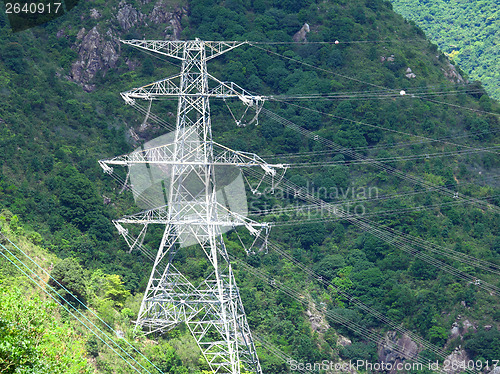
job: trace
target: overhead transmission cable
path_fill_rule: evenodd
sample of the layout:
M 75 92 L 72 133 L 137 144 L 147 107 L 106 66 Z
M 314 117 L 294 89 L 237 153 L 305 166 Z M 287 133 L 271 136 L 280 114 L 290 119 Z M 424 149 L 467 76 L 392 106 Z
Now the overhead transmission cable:
M 487 134 L 492 134 L 500 132 L 500 128 L 498 130 L 470 132 L 466 134 L 452 135 L 440 138 L 426 140 L 422 140 L 392 143 L 388 144 L 380 144 L 369 146 L 352 147 L 351 150 L 356 151 L 370 151 L 374 150 L 395 148 L 409 146 L 422 145 L 428 143 L 440 142 L 442 140 L 463 138 Z M 283 159 L 296 158 L 337 153 L 338 152 L 331 149 L 324 150 L 308 151 L 303 152 L 287 153 L 263 155 L 266 159 L 272 158 Z
M 435 253 L 446 256 L 463 263 L 467 265 L 471 265 L 493 273 L 499 274 L 499 266 L 490 262 L 476 258 L 460 252 L 414 237 L 408 235 L 375 223 L 376 222 L 371 222 L 371 224 L 378 225 L 382 228 L 391 231 L 393 235 L 402 236 L 407 244 L 421 247 Z M 342 204 L 336 205 L 324 203 L 315 203 L 317 209 L 321 209 L 321 213 L 327 211 L 331 216 L 319 220 L 324 221 L 331 221 L 335 217 L 340 220 L 345 219 L 341 213 L 340 215 L 338 211 L 342 211 Z M 365 216 L 358 216 L 345 213 L 353 217 L 366 220 Z M 491 288 L 493 288 L 497 292 L 500 290 L 495 286 L 487 284 Z M 476 283 L 477 278 L 468 279 Z M 296 223 L 300 222 L 304 223 L 304 220 L 301 220 Z M 432 261 L 437 264 L 434 260 L 429 259 L 427 260 Z M 414 255 L 413 251 L 408 253 Z M 282 225 L 286 225 L 286 220 Z M 403 248 L 404 250 L 408 252 L 408 250 Z M 451 268 L 447 270 L 453 271 Z M 281 225 L 278 222 L 276 225 Z M 297 197 L 301 198 L 298 194 Z
M 356 198 L 345 200 L 337 200 L 330 203 L 334 204 L 352 204 L 362 202 L 373 202 L 389 200 L 406 197 L 437 191 L 437 189 L 427 189 L 425 190 L 413 191 L 409 192 L 389 194 L 380 196 L 372 197 L 368 197 Z M 301 211 L 301 209 L 312 209 L 317 207 L 317 204 L 308 204 L 310 205 L 290 206 L 286 206 L 273 209 L 266 209 L 250 210 L 248 214 L 255 215 L 276 214 L 290 212 L 297 210 Z M 500 175 L 495 175 L 488 178 L 488 181 L 500 178 Z M 496 197 L 497 195 L 486 196 L 480 199 L 485 200 Z M 473 183 L 467 182 L 462 182 L 462 184 L 471 184 Z M 455 185 L 444 185 L 447 187 L 452 187 Z
M 299 95 L 289 94 L 272 95 L 271 98 L 277 100 L 295 101 L 298 100 L 324 100 L 328 101 L 347 100 L 351 101 L 362 100 L 382 100 L 400 98 L 405 97 L 426 99 L 429 96 L 443 96 L 456 95 L 461 93 L 474 94 L 481 92 L 482 91 L 465 89 L 463 90 L 433 91 L 428 90 L 426 91 L 422 90 L 419 92 L 404 90 L 397 93 L 381 93 L 373 91 L 366 91 L 363 93 L 333 93 L 311 94 L 303 94 Z
M 491 263 L 483 260 L 479 260 L 471 256 L 439 246 L 433 243 L 423 242 L 423 245 L 430 251 L 445 255 L 458 261 L 473 265 L 484 270 L 499 274 L 497 265 Z M 368 213 L 367 216 L 381 214 L 387 214 L 406 211 L 430 209 L 434 208 L 438 206 L 459 204 L 465 201 L 453 201 L 448 203 L 435 204 L 428 207 L 405 208 L 381 212 L 377 212 L 372 214 Z M 302 218 L 301 220 L 277 222 L 270 222 L 272 226 L 281 226 L 295 224 L 302 224 L 306 222 Z M 319 222 L 330 221 L 334 219 L 345 219 L 335 214 L 324 217 L 318 218 Z M 259 213 L 274 213 L 289 212 L 295 210 L 295 206 L 294 208 L 286 208 L 282 210 L 277 210 L 258 212 Z M 321 209 L 322 213 L 325 209 L 325 205 L 315 203 L 315 204 L 305 206 L 310 209 L 315 207 Z M 315 222 L 315 219 L 306 221 L 309 223 Z M 366 201 L 364 200 L 354 200 L 350 202 L 362 201 Z M 118 176 L 116 180 L 123 182 Z M 492 198 L 496 196 L 491 196 L 487 198 Z M 133 239 L 130 235 L 128 239 Z M 146 196 L 143 200 L 147 201 Z M 302 209 L 302 206 L 296 209 Z M 296 191 L 295 186 L 293 191 Z M 154 259 L 153 255 L 150 256 Z
M 283 124 L 284 126 L 297 132 L 308 138 L 312 139 L 330 148 L 357 160 L 374 160 L 369 164 L 389 173 L 401 178 L 426 187 L 429 188 L 435 188 L 444 193 L 456 198 L 464 199 L 479 205 L 483 205 L 485 203 L 474 198 L 463 195 L 457 192 L 441 186 L 437 186 L 430 182 L 426 181 L 419 177 L 410 175 L 390 166 L 372 159 L 370 159 L 348 148 L 343 147 L 304 128 L 264 108 L 260 111 L 277 122 Z M 492 209 L 498 212 L 500 208 L 496 206 L 488 205 Z
M 355 160 L 327 161 L 318 161 L 297 163 L 293 163 L 288 166 L 291 168 L 303 168 L 327 166 L 335 166 L 342 165 L 347 166 L 377 162 L 397 162 L 424 159 L 430 159 L 444 157 L 468 155 L 496 150 L 500 147 L 498 144 L 497 146 L 485 147 L 478 149 L 471 149 L 433 153 L 429 153 L 405 156 L 396 156 Z
M 306 62 L 293 58 L 284 55 L 274 51 L 264 48 L 260 47 L 254 42 L 248 42 L 248 44 L 267 53 L 269 53 L 305 66 L 307 66 L 313 69 L 337 76 L 363 84 L 379 88 L 388 92 L 396 92 L 397 90 L 389 88 L 379 85 L 364 81 L 360 79 L 355 78 L 340 74 L 330 70 L 318 67 Z M 431 99 L 427 99 L 424 97 L 421 98 L 424 100 L 426 100 L 440 104 L 460 108 L 471 111 L 480 113 L 493 115 L 500 116 L 500 113 L 491 112 L 479 110 L 462 106 L 455 104 L 448 103 L 440 101 L 434 101 Z M 421 97 L 415 96 L 417 98 Z
M 82 321 L 84 319 L 99 332 L 113 343 L 120 350 L 146 372 L 151 374 L 151 372 L 143 366 L 112 338 L 96 325 L 86 316 L 68 301 L 53 287 L 43 280 L 40 276 L 18 257 L 5 246 L 0 243 L 0 254 L 31 280 L 56 302 L 75 318 L 109 348 L 127 363 L 131 368 L 140 373 L 140 371 L 118 352 L 112 346 L 90 327 Z M 62 285 L 28 255 L 18 247 L 4 235 L 0 233 L 0 236 L 5 239 L 18 250 L 27 258 L 60 286 L 65 291 L 76 300 L 103 323 L 108 328 L 117 335 L 116 331 L 106 323 L 72 293 L 67 288 Z M 124 340 L 126 343 L 156 369 L 160 373 L 164 373 L 125 339 Z M 59 297 L 62 301 L 70 306 L 75 311 L 73 312 L 69 309 L 49 291 L 46 288 L 48 288 Z M 23 269 L 4 253 L 4 250 L 26 269 Z M 37 277 L 45 286 L 45 288 L 32 277 L 29 273 Z M 82 317 L 81 320 L 78 316 Z
M 419 248 L 427 245 L 431 248 L 436 245 L 423 240 L 415 238 L 407 234 L 400 233 L 392 229 L 390 230 L 386 227 L 368 219 L 345 212 L 341 207 L 328 203 L 323 200 L 312 195 L 293 183 L 283 178 L 281 184 L 285 186 L 289 192 L 299 199 L 318 205 L 318 207 L 346 220 L 359 228 L 363 231 L 367 232 L 384 241 L 395 246 L 400 249 L 451 274 L 461 279 L 466 280 L 485 290 L 496 294 L 500 294 L 500 288 L 493 285 L 468 274 L 453 267 L 422 252 Z M 247 172 L 251 173 L 253 172 L 250 168 Z M 269 177 L 265 176 L 266 180 L 269 181 Z
M 388 128 L 378 125 L 371 124 L 364 122 L 343 117 L 329 113 L 324 112 L 314 109 L 292 103 L 280 100 L 273 99 L 273 100 L 289 105 L 327 116 L 347 121 L 355 124 L 374 128 L 386 131 L 400 134 L 424 140 L 435 140 L 435 139 L 413 134 L 398 130 Z M 482 149 L 480 148 L 474 147 L 442 140 L 438 142 L 445 144 L 453 145 L 454 146 L 472 149 Z M 271 112 L 276 116 L 280 117 L 280 116 L 264 108 L 260 110 L 269 116 Z M 312 132 L 295 124 L 294 125 L 312 134 Z M 319 135 L 316 135 L 316 138 L 313 137 L 314 140 L 319 140 Z M 490 152 L 492 153 L 499 154 L 498 152 Z M 289 121 L 282 117 L 285 121 Z M 333 142 L 329 142 L 333 144 Z
M 401 334 L 405 334 L 410 337 L 413 341 L 432 352 L 443 358 L 447 358 L 444 350 L 432 344 L 416 334 L 404 328 L 399 324 L 393 321 L 377 310 L 365 304 L 354 296 L 342 290 L 332 283 L 326 280 L 320 275 L 284 251 L 279 245 L 272 241 L 269 241 L 269 246 L 277 253 L 286 258 L 298 267 L 312 279 L 317 281 L 324 286 L 328 288 L 333 288 L 338 294 L 342 296 L 351 304 L 355 305 L 362 310 L 378 319 Z
M 330 70 L 318 67 L 308 63 L 296 59 L 291 57 L 286 56 L 276 52 L 269 49 L 263 48 L 257 45 L 252 42 L 247 43 L 255 48 L 256 48 L 266 52 L 280 57 L 287 60 L 295 62 L 314 69 L 320 71 L 335 75 L 349 80 L 355 81 L 359 83 L 366 84 L 380 89 L 387 90 L 387 88 L 376 84 L 366 82 L 356 78 L 351 77 L 338 73 L 336 73 Z
M 312 304 L 319 310 L 321 310 L 312 298 L 298 292 L 292 288 L 287 286 L 281 282 L 277 280 L 272 276 L 265 273 L 261 270 L 250 265 L 245 262 L 240 260 L 233 256 L 229 255 L 231 259 L 241 265 L 246 270 L 250 272 L 255 276 L 278 289 L 307 308 Z M 357 334 L 364 339 L 368 340 L 378 345 L 383 340 L 383 336 L 366 328 L 354 321 L 327 309 L 323 309 L 323 313 L 333 321 L 347 328 Z M 394 342 L 388 342 L 389 348 L 407 358 L 407 353 Z M 419 355 L 411 359 L 424 365 L 428 364 Z M 478 371 L 468 370 L 467 371 L 473 373 Z M 440 369 L 440 373 L 445 371 Z

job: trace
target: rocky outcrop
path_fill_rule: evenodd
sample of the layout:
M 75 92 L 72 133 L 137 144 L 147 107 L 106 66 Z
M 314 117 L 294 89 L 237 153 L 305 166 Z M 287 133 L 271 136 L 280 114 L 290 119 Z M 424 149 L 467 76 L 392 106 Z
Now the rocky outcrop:
M 306 314 L 311 324 L 311 329 L 319 334 L 324 334 L 330 327 L 323 314 L 317 310 L 313 303 L 310 307 L 306 312 Z
M 94 8 L 93 7 L 90 11 L 90 17 L 95 20 L 99 19 L 100 17 L 101 19 L 101 13 L 97 10 Z
M 119 39 L 122 33 L 138 30 L 153 24 L 165 25 L 163 39 L 178 40 L 182 31 L 181 18 L 187 15 L 187 9 L 173 6 L 166 0 L 158 0 L 148 14 L 143 14 L 140 9 L 130 4 L 125 0 L 121 0 L 117 8 L 115 18 L 111 25 L 105 27 L 100 23 L 88 31 L 84 28 L 80 29 L 77 35 L 77 41 L 73 48 L 78 54 L 78 58 L 73 64 L 69 75 L 69 79 L 78 83 L 87 91 L 92 91 L 96 86 L 91 82 L 99 71 L 103 74 L 117 65 L 120 51 Z M 98 9 L 91 8 L 90 13 L 90 18 L 98 22 L 102 16 Z M 134 61 L 127 60 L 125 63 L 131 71 L 141 65 Z
M 395 366 L 399 363 L 405 362 L 405 360 L 411 360 L 417 357 L 419 350 L 418 346 L 409 336 L 405 335 L 398 339 L 396 332 L 389 331 L 385 336 L 384 340 L 379 344 L 378 351 L 379 362 L 389 363 L 394 367 L 394 371 L 390 371 L 390 373 L 396 372 Z M 394 346 L 396 346 L 398 351 L 395 351 Z
M 406 77 L 411 79 L 416 77 L 417 76 L 413 73 L 411 68 L 409 66 L 406 70 L 405 75 Z
M 187 9 L 183 8 L 172 10 L 170 5 L 164 0 L 159 0 L 156 4 L 151 12 L 148 16 L 149 21 L 155 24 L 165 24 L 167 25 L 164 31 L 165 35 L 168 39 L 174 40 L 178 40 L 182 31 L 181 21 L 182 17 L 187 15 Z
M 97 25 L 86 34 L 84 29 L 80 30 L 77 37 L 82 40 L 78 48 L 78 59 L 72 66 L 70 74 L 70 79 L 81 84 L 86 92 L 92 91 L 95 87 L 90 83 L 100 69 L 105 71 L 111 68 L 115 67 L 119 56 L 118 52 L 119 48 L 118 42 L 114 39 L 110 30 L 103 36 L 98 30 Z
M 387 61 L 390 62 L 394 62 L 395 60 L 395 56 L 396 55 L 392 54 L 388 57 L 384 56 L 380 56 L 380 61 L 383 62 Z
M 344 347 L 352 345 L 352 341 L 346 337 L 339 335 L 338 337 L 337 344 Z
M 120 3 L 118 11 L 116 17 L 119 24 L 123 31 L 127 31 L 140 22 L 142 22 L 145 17 L 140 11 L 136 10 L 133 6 L 122 1 Z
M 444 371 L 449 374 L 455 374 L 460 373 L 464 371 L 463 365 L 469 361 L 469 358 L 465 350 L 461 349 L 461 346 L 455 348 L 455 350 L 445 359 L 449 361 L 449 365 L 442 366 Z
M 450 338 L 452 339 L 460 336 L 460 331 L 459 326 L 457 322 L 454 322 L 452 325 L 452 329 L 450 331 Z
M 471 330 L 472 332 L 476 332 L 477 329 L 476 328 L 473 323 L 472 323 L 467 319 L 465 319 L 462 324 L 463 324 L 463 329 L 465 334 Z
M 310 30 L 309 24 L 305 23 L 304 24 L 300 30 L 293 36 L 293 40 L 296 42 L 307 42 L 307 38 L 306 37 Z
M 467 83 L 461 75 L 457 71 L 455 66 L 449 62 L 446 68 L 442 68 L 445 77 L 449 80 L 454 83 Z

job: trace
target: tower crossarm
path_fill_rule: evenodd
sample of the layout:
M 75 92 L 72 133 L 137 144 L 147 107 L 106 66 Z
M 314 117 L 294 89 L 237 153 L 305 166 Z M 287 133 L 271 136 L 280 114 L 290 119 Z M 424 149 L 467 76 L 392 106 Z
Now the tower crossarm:
M 138 48 L 181 60 L 184 60 L 184 50 L 187 49 L 194 50 L 204 48 L 206 53 L 205 62 L 242 45 L 248 42 L 234 41 L 202 41 L 198 39 L 191 41 L 179 41 L 157 40 L 119 40 L 123 43 Z
M 194 154 L 201 148 L 201 145 L 197 148 L 192 149 L 190 153 L 185 157 L 188 161 L 174 159 L 174 149 L 173 144 L 167 144 L 138 151 L 125 155 L 118 156 L 110 159 L 100 160 L 99 163 L 105 172 L 112 172 L 112 167 L 109 165 L 115 165 L 128 166 L 132 164 L 150 164 L 173 165 L 210 165 L 229 166 L 244 167 L 259 166 L 266 171 L 267 174 L 276 175 L 276 169 L 288 169 L 288 164 L 268 164 L 262 158 L 255 154 L 247 152 L 235 151 L 213 141 L 213 145 L 221 150 L 214 158 L 213 162 L 199 161 L 189 161 L 194 158 Z
M 214 162 L 218 163 L 243 167 L 259 166 L 268 174 L 273 176 L 277 174 L 277 169 L 282 169 L 285 171 L 289 168 L 289 164 L 269 164 L 259 156 L 253 153 L 238 151 L 233 150 L 225 146 L 215 142 L 213 142 L 214 146 L 220 149 L 220 153 L 219 151 L 214 158 Z
M 213 75 L 208 74 L 208 77 L 216 82 L 217 86 L 209 90 L 209 94 L 213 97 L 218 98 L 236 98 L 240 99 L 243 103 L 249 106 L 262 105 L 268 98 L 267 96 L 255 95 L 246 90 L 233 82 L 223 82 L 212 76 Z
M 267 96 L 255 95 L 233 82 L 222 82 L 208 73 L 208 77 L 215 81 L 217 85 L 209 90 L 208 93 L 202 94 L 198 92 L 183 92 L 179 86 L 179 81 L 182 74 L 178 74 L 173 76 L 162 79 L 144 86 L 127 91 L 120 94 L 127 104 L 133 104 L 135 99 L 148 100 L 157 100 L 165 97 L 191 96 L 196 97 L 202 96 L 216 98 L 239 98 L 245 105 L 252 106 L 262 105 L 267 100 Z
M 244 226 L 249 230 L 251 234 L 256 235 L 261 229 L 270 227 L 270 224 L 266 222 L 262 223 L 251 219 L 241 214 L 231 211 L 220 203 L 216 203 L 218 212 L 220 213 L 216 221 L 207 222 L 201 214 L 188 214 L 184 215 L 179 219 L 170 219 L 168 216 L 168 208 L 165 206 L 147 210 L 112 221 L 117 227 L 121 227 L 121 224 L 159 224 L 166 225 L 170 224 L 177 225 L 205 225 L 209 224 L 217 226 L 224 226 L 229 227 Z
M 135 99 L 151 100 L 156 99 L 160 97 L 167 96 L 178 96 L 182 93 L 178 83 L 180 79 L 181 73 L 173 76 L 151 83 L 147 85 L 124 92 L 120 94 L 127 104 L 133 104 Z

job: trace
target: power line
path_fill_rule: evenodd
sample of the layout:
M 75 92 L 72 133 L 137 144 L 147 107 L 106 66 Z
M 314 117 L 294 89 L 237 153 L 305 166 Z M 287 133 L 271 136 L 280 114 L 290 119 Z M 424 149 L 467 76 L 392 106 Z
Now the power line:
M 250 265 L 245 262 L 240 260 L 233 256 L 230 256 L 232 260 L 237 262 L 239 264 L 246 270 L 252 273 L 257 277 L 273 287 L 275 287 L 307 308 L 311 302 L 319 310 L 323 310 L 323 314 L 330 318 L 335 322 L 345 327 L 354 332 L 364 339 L 371 341 L 377 345 L 384 339 L 381 335 L 361 326 L 357 323 L 329 310 L 323 308 L 319 308 L 311 297 L 308 297 L 292 288 L 285 285 L 274 277 L 265 273 L 261 270 Z M 435 346 L 434 349 L 430 343 L 425 344 L 423 339 L 416 338 L 420 344 L 436 353 L 442 357 L 444 357 L 444 352 Z M 398 345 L 392 342 L 388 342 L 388 346 L 394 351 L 406 357 L 408 356 Z M 427 364 L 418 355 L 414 359 L 418 363 Z M 474 373 L 478 371 L 468 369 L 468 372 Z M 383 319 L 383 315 L 379 313 L 379 317 Z M 415 338 L 418 335 L 412 334 Z M 405 330 L 400 328 L 400 332 Z M 440 369 L 440 373 L 445 371 Z
M 400 91 L 379 85 L 364 81 L 360 79 L 351 77 L 337 73 L 333 71 L 315 66 L 311 64 L 295 59 L 265 48 L 260 47 L 254 42 L 248 42 L 248 44 L 256 48 L 264 51 L 268 53 L 273 54 L 282 58 L 295 62 L 319 71 L 334 75 L 366 85 L 372 86 L 384 90 L 388 92 L 395 92 L 400 92 Z M 455 104 L 448 103 L 440 101 L 433 100 L 422 97 L 422 99 L 434 102 L 439 104 L 446 105 L 463 109 L 479 113 L 488 114 L 498 116 L 500 116 L 500 114 L 498 113 L 479 110 Z M 336 42 L 333 43 L 337 44 Z
M 361 160 L 324 161 L 308 162 L 289 164 L 291 168 L 307 168 L 312 167 L 335 166 L 342 165 L 347 166 L 377 162 L 399 162 L 413 160 L 438 158 L 442 157 L 459 156 L 485 152 L 498 149 L 500 146 L 492 146 L 490 147 L 485 147 L 478 149 L 470 149 L 436 153 L 428 153 L 421 155 L 398 156 L 378 158 L 372 158 Z
M 272 119 L 297 132 L 298 132 L 304 136 L 320 143 L 327 147 L 337 151 L 355 159 L 362 160 L 366 160 L 368 159 L 364 156 L 347 148 L 341 146 L 310 131 L 264 108 L 263 107 L 262 112 Z M 398 177 L 429 188 L 434 188 L 455 198 L 465 199 L 480 205 L 484 205 L 484 202 L 462 195 L 457 192 L 441 186 L 437 186 L 416 176 L 410 175 L 383 163 L 374 160 L 369 164 Z M 500 208 L 493 206 L 489 206 L 496 211 L 500 211 Z
M 489 292 L 496 294 L 500 294 L 500 288 L 454 268 L 449 265 L 422 252 L 420 248 L 424 248 L 430 250 L 436 250 L 437 246 L 422 239 L 405 234 L 377 223 L 361 216 L 357 216 L 345 211 L 341 206 L 328 203 L 312 195 L 293 183 L 283 178 L 281 184 L 285 186 L 287 190 L 298 198 L 316 205 L 321 209 L 348 221 L 362 230 L 394 246 L 457 277 L 467 281 Z M 444 249 L 451 253 L 456 252 L 449 249 Z M 476 262 L 482 263 L 482 260 L 475 259 Z M 251 173 L 252 169 L 247 171 Z
M 21 264 L 22 264 L 25 269 L 35 276 L 47 287 L 58 296 L 63 302 L 67 304 L 79 315 L 98 331 L 113 343 L 120 350 L 134 362 L 148 373 L 152 373 L 144 367 L 115 341 L 98 327 L 74 306 L 70 303 L 36 273 L 6 247 L 0 243 L 0 254 L 5 258 L 47 294 L 58 304 L 62 307 L 109 348 L 129 365 L 133 369 L 140 374 L 140 371 L 118 352 L 106 341 L 97 333 L 85 323 L 74 313 L 69 309 L 58 299 L 44 288 L 31 276 L 5 254 L 3 251 L 6 251 Z M 163 373 L 159 369 L 146 358 L 146 360 L 150 363 L 157 369 L 159 373 Z M 76 297 L 65 288 L 64 289 L 73 297 L 79 301 Z M 29 256 L 25 255 L 27 257 L 33 262 L 34 262 Z M 133 346 L 132 348 L 137 351 Z M 112 328 L 112 331 L 116 333 Z

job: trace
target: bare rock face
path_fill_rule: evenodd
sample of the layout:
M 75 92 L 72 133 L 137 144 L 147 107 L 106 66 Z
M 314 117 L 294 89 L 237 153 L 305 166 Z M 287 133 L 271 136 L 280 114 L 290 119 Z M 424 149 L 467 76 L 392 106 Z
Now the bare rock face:
M 476 327 L 467 319 L 465 319 L 462 324 L 463 324 L 463 327 L 464 333 L 469 332 L 469 330 L 472 330 L 474 332 L 476 331 Z
M 132 5 L 123 0 L 118 5 L 112 28 L 108 28 L 106 33 L 102 22 L 88 31 L 84 28 L 80 29 L 77 35 L 77 42 L 72 48 L 78 52 L 78 58 L 73 64 L 68 78 L 82 85 L 83 89 L 88 92 L 92 91 L 95 87 L 92 81 L 100 70 L 103 75 L 110 69 L 116 67 L 120 52 L 119 37 L 120 29 L 124 34 L 132 29 L 147 26 L 152 23 L 166 25 L 164 32 L 165 39 L 178 40 L 182 31 L 181 18 L 187 14 L 187 9 L 173 6 L 166 0 L 157 0 L 153 8 L 149 14 L 144 14 Z M 99 11 L 93 8 L 90 12 L 90 18 L 99 22 L 102 17 Z M 140 66 L 135 61 L 125 61 L 130 70 Z M 142 3 L 147 3 L 151 0 L 143 0 Z
M 352 341 L 346 337 L 339 335 L 337 342 L 337 345 L 344 346 L 342 347 L 350 346 L 352 343 Z
M 416 77 L 417 76 L 413 73 L 411 68 L 409 66 L 406 70 L 406 74 L 405 75 L 406 77 L 411 79 Z
M 325 320 L 324 315 L 313 306 L 311 306 L 306 312 L 307 317 L 308 317 L 311 324 L 311 328 L 314 332 L 318 332 L 320 334 L 324 334 L 330 327 L 327 321 Z
M 171 6 L 164 0 L 159 0 L 156 4 L 151 12 L 148 16 L 148 18 L 152 23 L 157 24 L 165 24 L 167 25 L 164 32 L 171 40 L 178 40 L 182 31 L 181 20 L 184 15 L 187 15 L 187 9 L 182 8 L 172 11 Z
M 299 31 L 293 36 L 293 40 L 296 42 L 306 42 L 307 40 L 306 35 L 310 32 L 310 28 L 309 24 L 305 23 Z
M 79 40 L 83 39 L 83 38 L 86 34 L 86 30 L 87 29 L 84 28 L 80 29 L 77 35 L 77 40 Z
M 460 331 L 459 326 L 457 322 L 454 322 L 451 329 L 450 334 L 452 339 L 458 337 L 460 335 Z
M 451 363 L 447 366 L 443 367 L 443 371 L 449 374 L 457 374 L 463 372 L 463 365 L 469 361 L 469 358 L 465 350 L 464 350 L 459 346 L 448 356 L 446 358 Z
M 449 80 L 454 83 L 467 83 L 461 75 L 459 74 L 454 65 L 448 62 L 448 64 L 447 68 L 443 69 L 442 70 L 444 74 L 445 77 Z
M 119 8 L 116 17 L 119 24 L 121 28 L 125 31 L 127 31 L 137 24 L 142 21 L 145 17 L 140 11 L 136 10 L 133 6 L 122 1 L 119 6 Z
M 419 351 L 418 345 L 408 336 L 404 335 L 400 338 L 396 340 L 396 332 L 389 331 L 386 335 L 384 341 L 379 344 L 378 351 L 379 361 L 392 364 L 394 369 L 390 372 L 391 374 L 396 372 L 396 366 L 398 363 L 402 363 L 406 360 L 416 358 Z M 394 351 L 391 347 L 391 345 L 397 345 L 399 352 Z
M 101 13 L 97 10 L 94 8 L 93 7 L 90 11 L 90 16 L 91 18 L 96 20 L 97 19 L 101 18 Z
M 98 71 L 102 70 L 106 71 L 110 68 L 115 67 L 119 56 L 118 54 L 119 46 L 111 40 L 107 40 L 101 35 L 96 26 L 89 31 L 85 36 L 82 36 L 82 41 L 78 49 L 78 60 L 72 66 L 70 75 L 70 79 L 82 85 L 85 91 L 89 92 L 94 89 L 94 85 L 89 83 L 95 76 Z M 110 31 L 107 35 L 110 36 Z M 83 28 L 81 31 L 85 32 Z

